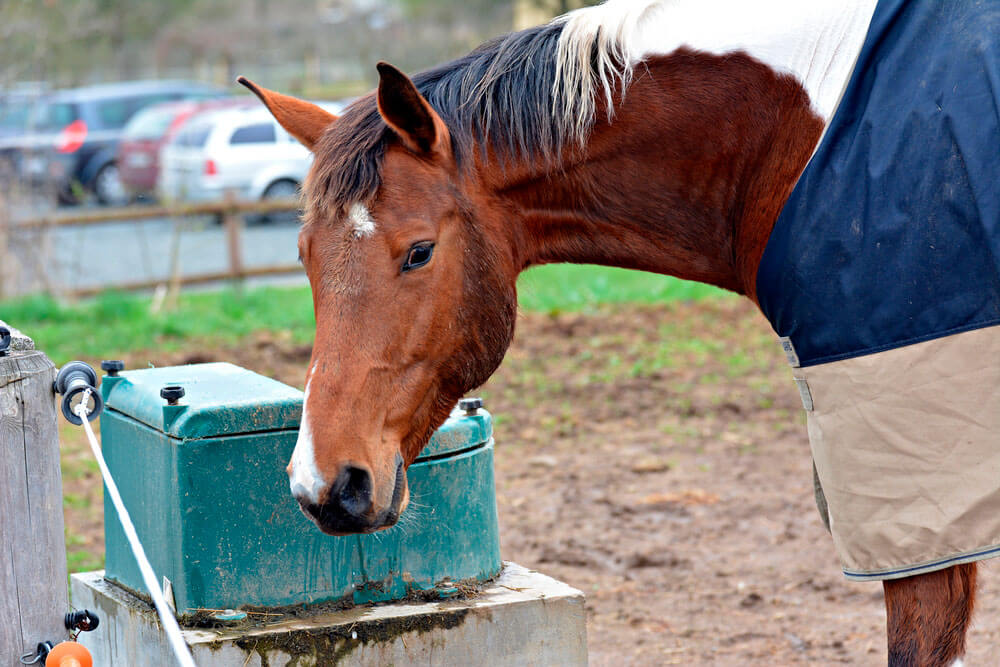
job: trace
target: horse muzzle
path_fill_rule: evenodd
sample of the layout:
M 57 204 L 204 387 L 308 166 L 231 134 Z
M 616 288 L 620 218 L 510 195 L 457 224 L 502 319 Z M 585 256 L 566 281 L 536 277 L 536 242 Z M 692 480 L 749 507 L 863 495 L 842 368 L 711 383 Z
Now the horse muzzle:
M 341 469 L 334 481 L 318 503 L 304 494 L 293 493 L 302 511 L 324 533 L 337 536 L 375 532 L 393 526 L 398 520 L 407 496 L 407 480 L 402 458 L 397 454 L 393 489 L 390 503 L 381 509 L 376 505 L 371 472 L 364 468 L 348 464 Z

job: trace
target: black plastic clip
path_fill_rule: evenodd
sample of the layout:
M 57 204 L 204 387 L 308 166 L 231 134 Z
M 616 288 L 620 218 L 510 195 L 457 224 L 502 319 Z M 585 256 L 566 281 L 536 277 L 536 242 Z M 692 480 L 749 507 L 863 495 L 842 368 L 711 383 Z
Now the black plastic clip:
M 64 617 L 64 626 L 71 632 L 74 642 L 80 632 L 94 631 L 99 625 L 99 618 L 96 613 L 86 609 L 66 613 Z M 20 656 L 20 663 L 24 665 L 44 664 L 53 647 L 51 642 L 46 641 L 38 644 L 34 652 L 29 652 Z
M 26 653 L 20 656 L 20 663 L 24 665 L 43 664 L 54 646 L 51 642 L 46 641 L 38 644 L 35 651 Z

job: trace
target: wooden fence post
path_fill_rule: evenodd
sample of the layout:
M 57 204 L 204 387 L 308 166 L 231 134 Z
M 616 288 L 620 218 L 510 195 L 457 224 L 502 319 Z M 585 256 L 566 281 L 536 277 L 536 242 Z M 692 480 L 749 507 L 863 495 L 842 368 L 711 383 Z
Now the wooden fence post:
M 0 327 L 12 329 L 12 343 L 6 356 L 0 356 L 0 620 L 0 665 L 16 665 L 21 654 L 33 651 L 41 641 L 59 642 L 69 637 L 62 620 L 69 607 L 56 404 L 52 393 L 56 369 L 44 353 L 35 350 L 32 340 L 0 321 Z
M 235 208 L 235 194 L 231 191 L 226 191 L 226 202 L 228 206 L 224 215 L 224 224 L 227 241 L 229 261 L 229 270 L 234 283 L 238 287 L 242 287 L 245 279 L 242 258 L 242 239 L 244 220 L 243 216 Z
M 175 216 L 172 220 L 172 230 L 169 254 L 169 274 L 167 294 L 165 303 L 167 310 L 173 310 L 177 308 L 182 281 L 180 255 L 180 246 L 182 231 L 184 223 L 181 218 Z
M 9 248 L 9 229 L 10 221 L 6 214 L 5 206 L 2 193 L 0 193 L 0 299 L 7 297 L 15 292 L 13 286 L 9 284 L 13 279 L 14 275 L 13 266 L 13 258 Z

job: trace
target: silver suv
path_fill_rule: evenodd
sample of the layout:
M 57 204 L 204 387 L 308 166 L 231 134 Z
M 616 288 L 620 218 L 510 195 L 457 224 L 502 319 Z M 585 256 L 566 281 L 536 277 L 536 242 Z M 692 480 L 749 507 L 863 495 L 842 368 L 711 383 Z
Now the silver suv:
M 228 192 L 242 200 L 294 197 L 305 177 L 312 160 L 312 154 L 295 139 L 281 128 L 265 108 L 242 109 L 235 108 L 201 113 L 190 118 L 163 148 L 160 155 L 161 171 L 158 186 L 158 195 L 162 201 L 204 201 L 223 200 Z M 329 112 L 339 113 L 343 105 L 335 103 L 321 103 Z

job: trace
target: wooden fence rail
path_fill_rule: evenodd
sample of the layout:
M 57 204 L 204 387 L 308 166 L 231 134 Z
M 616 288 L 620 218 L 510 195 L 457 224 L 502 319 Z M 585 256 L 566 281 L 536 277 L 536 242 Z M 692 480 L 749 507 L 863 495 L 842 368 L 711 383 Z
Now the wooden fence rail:
M 225 281 L 242 281 L 247 278 L 293 274 L 302 272 L 300 264 L 288 264 L 245 267 L 243 261 L 242 245 L 246 214 L 262 215 L 295 212 L 299 207 L 298 199 L 280 199 L 261 201 L 239 201 L 229 197 L 224 201 L 163 206 L 134 206 L 85 210 L 53 214 L 35 218 L 10 220 L 0 231 L 0 257 L 3 257 L 11 235 L 19 232 L 101 225 L 111 223 L 139 223 L 152 218 L 168 218 L 173 219 L 207 215 L 221 218 L 225 232 L 229 267 L 226 271 L 189 274 L 172 273 L 169 277 L 96 286 L 73 287 L 59 291 L 63 296 L 82 297 L 92 296 L 108 289 L 131 291 L 149 289 L 168 284 L 175 290 L 182 285 L 202 284 Z
M 57 228 L 105 224 L 109 222 L 127 222 L 155 218 L 166 218 L 189 217 L 201 215 L 239 215 L 247 213 L 265 214 L 279 212 L 289 212 L 298 210 L 299 204 L 296 199 L 275 199 L 262 201 L 244 201 L 232 200 L 164 206 L 132 206 L 112 208 L 99 208 L 53 214 L 34 218 L 17 218 L 11 221 L 10 226 L 12 230 L 26 230 L 42 228 Z

